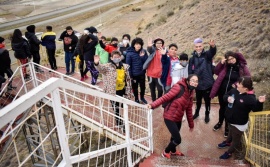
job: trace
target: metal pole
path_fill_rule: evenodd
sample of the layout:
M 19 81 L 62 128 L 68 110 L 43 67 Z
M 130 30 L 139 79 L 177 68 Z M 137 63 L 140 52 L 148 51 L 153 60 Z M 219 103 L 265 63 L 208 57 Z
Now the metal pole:
M 127 158 L 128 166 L 130 167 L 134 166 L 132 164 L 132 156 L 131 151 L 130 136 L 129 122 L 128 119 L 128 105 L 126 104 L 124 104 L 124 117 L 125 133 L 127 134 L 125 134 L 127 146 Z

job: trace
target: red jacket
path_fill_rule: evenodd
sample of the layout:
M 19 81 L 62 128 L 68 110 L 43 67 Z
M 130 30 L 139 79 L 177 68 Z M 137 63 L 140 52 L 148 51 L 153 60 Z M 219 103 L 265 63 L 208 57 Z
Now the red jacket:
M 180 85 L 183 85 L 185 89 L 184 93 L 181 97 L 176 99 L 170 104 L 168 104 L 164 110 L 163 118 L 176 122 L 182 121 L 183 115 L 184 117 L 184 112 L 186 112 L 187 120 L 190 128 L 193 128 L 194 126 L 192 111 L 192 110 L 194 91 L 190 92 L 188 88 L 187 89 L 186 79 L 184 78 L 183 77 L 182 81 L 179 81 L 174 85 L 173 86 L 168 93 L 165 94 L 161 97 L 152 103 L 151 105 L 153 109 L 168 101 L 172 100 L 179 92 L 180 94 L 180 89 L 181 89 Z

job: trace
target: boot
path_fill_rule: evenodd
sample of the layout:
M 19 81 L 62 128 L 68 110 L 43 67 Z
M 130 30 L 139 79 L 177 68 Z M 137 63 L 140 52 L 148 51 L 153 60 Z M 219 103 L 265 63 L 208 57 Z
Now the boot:
M 193 116 L 193 120 L 195 120 L 199 115 L 199 110 L 195 110 L 195 114 Z
M 207 111 L 205 113 L 205 123 L 208 123 L 210 120 L 209 113 L 211 112 Z

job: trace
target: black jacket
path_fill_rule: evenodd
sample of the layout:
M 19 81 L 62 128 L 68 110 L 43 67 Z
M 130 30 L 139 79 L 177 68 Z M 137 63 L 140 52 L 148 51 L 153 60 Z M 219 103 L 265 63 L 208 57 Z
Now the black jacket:
M 30 49 L 31 53 L 38 52 L 39 50 L 39 46 L 41 43 L 41 41 L 36 37 L 35 33 L 27 32 L 25 32 L 25 37 L 27 38 L 30 45 Z
M 5 73 L 3 72 L 7 69 L 10 69 L 11 61 L 8 50 L 7 50 L 3 48 L 1 48 L 0 51 L 0 73 Z
M 247 123 L 248 121 L 249 112 L 254 111 L 254 112 L 258 111 L 262 111 L 263 107 L 263 103 L 261 103 L 257 100 L 255 95 L 251 92 L 240 94 L 238 90 L 234 88 L 228 92 L 228 93 L 223 96 L 224 101 L 226 101 L 227 103 L 228 96 L 234 95 L 235 100 L 232 108 L 227 108 L 225 112 L 225 117 L 228 122 L 232 124 L 243 125 Z
M 30 49 L 28 42 L 29 41 L 26 41 L 25 39 L 20 42 L 16 43 L 12 42 L 11 44 L 12 48 L 13 51 L 14 49 L 14 54 L 15 58 L 20 59 L 24 59 L 28 58 L 26 57 L 31 58 L 31 54 Z
M 73 53 L 76 47 L 78 41 L 78 37 L 75 35 L 74 30 L 70 36 L 67 32 L 68 31 L 64 31 L 64 33 L 63 31 L 59 38 L 59 40 L 63 40 L 64 47 L 64 51 L 67 52 L 71 52 Z M 71 42 L 70 44 L 65 44 L 65 38 L 70 38 Z
M 96 49 L 95 47 L 98 43 L 98 38 L 92 34 L 89 34 L 89 36 L 92 41 L 84 45 L 83 50 L 83 57 L 85 61 L 92 61 L 92 62 L 94 61 L 94 57 Z M 81 54 L 80 51 L 79 53 Z

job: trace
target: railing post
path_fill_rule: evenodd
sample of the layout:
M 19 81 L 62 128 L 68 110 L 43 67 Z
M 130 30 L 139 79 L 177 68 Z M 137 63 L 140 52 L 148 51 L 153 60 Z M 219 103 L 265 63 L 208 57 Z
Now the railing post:
M 124 103 L 123 106 L 124 106 L 123 110 L 124 108 L 124 117 L 125 131 L 125 135 L 127 146 L 127 158 L 128 166 L 131 167 L 133 166 L 132 163 L 131 145 L 130 144 L 130 131 L 129 126 L 128 111 L 128 105 Z
M 246 155 L 247 157 L 249 150 L 250 152 L 250 144 L 253 136 L 253 132 L 255 121 L 255 116 L 249 116 L 250 126 L 249 131 L 249 133 L 248 136 L 249 134 L 248 138 L 246 142 Z
M 35 64 L 36 63 L 33 62 L 29 63 L 30 71 L 32 79 L 32 80 L 34 87 L 37 87 L 38 86 L 36 74 L 35 68 Z
M 102 107 L 103 109 L 103 104 L 104 104 L 100 97 L 99 98 L 99 106 L 101 121 L 102 127 L 104 127 L 104 121 L 103 116 L 103 112 Z
M 149 144 L 149 148 L 152 153 L 153 153 L 153 134 L 152 119 L 152 115 L 153 111 L 151 108 L 147 114 L 148 116 L 148 121 L 147 119 L 148 123 L 148 130 Z
M 62 110 L 61 105 L 61 103 L 59 90 L 58 88 L 51 93 L 53 110 L 55 116 L 55 120 L 57 129 L 57 133 L 59 138 L 59 142 L 61 147 L 62 157 L 63 155 L 64 166 L 69 166 L 73 165 L 71 164 L 70 155 L 71 157 L 68 143 L 68 139 L 66 133 L 65 127 Z

